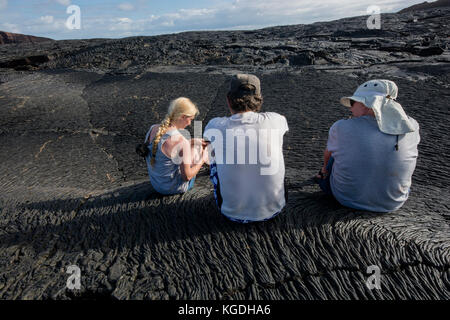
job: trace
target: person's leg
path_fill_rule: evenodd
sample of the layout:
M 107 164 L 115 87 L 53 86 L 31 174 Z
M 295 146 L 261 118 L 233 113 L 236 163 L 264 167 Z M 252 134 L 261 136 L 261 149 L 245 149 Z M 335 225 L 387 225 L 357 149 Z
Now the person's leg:
M 215 162 L 211 161 L 210 166 L 210 179 L 213 184 L 214 188 L 214 196 L 220 212 L 221 208 L 222 202 L 223 201 L 221 196 L 220 189 L 219 179 L 217 171 L 217 166 Z
M 256 221 L 244 220 L 243 220 L 231 218 L 225 215 L 223 215 L 224 217 L 233 222 L 241 223 L 242 224 L 246 224 L 253 223 Z
M 194 186 L 194 184 L 196 177 L 193 177 L 189 182 L 189 183 L 188 187 L 186 191 L 187 191 L 191 190 Z
M 245 224 L 253 223 L 264 222 L 272 219 L 279 215 L 283 210 L 283 209 L 274 214 L 270 217 L 262 220 L 255 221 L 247 220 L 243 220 L 231 218 L 224 215 L 227 219 L 231 220 L 231 221 L 240 223 Z
M 334 162 L 334 158 L 332 157 L 331 156 L 326 166 L 327 172 L 328 172 L 326 177 L 322 178 L 317 181 L 322 191 L 328 195 L 332 195 L 332 192 L 330 182 L 330 178 L 332 171 L 333 164 Z

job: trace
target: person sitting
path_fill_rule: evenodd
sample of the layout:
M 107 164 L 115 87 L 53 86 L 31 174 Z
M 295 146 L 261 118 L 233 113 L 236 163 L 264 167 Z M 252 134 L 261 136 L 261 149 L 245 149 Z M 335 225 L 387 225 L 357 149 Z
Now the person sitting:
M 324 164 L 316 178 L 322 190 L 326 193 L 334 196 L 342 205 L 352 208 L 376 212 L 391 212 L 401 208 L 409 196 L 412 176 L 415 169 L 418 152 L 418 145 L 420 141 L 419 128 L 417 121 L 407 115 L 400 104 L 396 100 L 398 92 L 398 87 L 394 82 L 387 80 L 371 80 L 360 85 L 351 97 L 342 97 L 340 103 L 349 108 L 354 117 L 336 122 L 330 127 L 326 150 L 324 152 Z
M 151 184 L 157 192 L 166 195 L 183 193 L 193 188 L 196 175 L 207 159 L 208 154 L 205 150 L 205 144 L 201 144 L 201 138 L 196 145 L 202 148 L 195 148 L 194 139 L 190 141 L 183 136 L 180 131 L 185 129 L 198 114 L 198 110 L 194 103 L 188 98 L 181 97 L 172 101 L 169 106 L 167 114 L 161 123 L 152 125 L 146 135 L 144 144 L 145 148 L 143 152 L 136 151 L 145 157 Z
M 205 128 L 204 139 L 211 142 L 210 154 L 210 178 L 214 186 L 214 195 L 220 211 L 224 216 L 233 221 L 244 223 L 267 220 L 272 218 L 279 214 L 286 204 L 284 184 L 285 169 L 282 149 L 283 137 L 288 128 L 286 118 L 278 113 L 272 112 L 259 113 L 263 100 L 261 93 L 260 81 L 255 75 L 239 74 L 231 79 L 230 89 L 227 95 L 228 108 L 231 113 L 231 117 L 219 117 L 211 119 Z

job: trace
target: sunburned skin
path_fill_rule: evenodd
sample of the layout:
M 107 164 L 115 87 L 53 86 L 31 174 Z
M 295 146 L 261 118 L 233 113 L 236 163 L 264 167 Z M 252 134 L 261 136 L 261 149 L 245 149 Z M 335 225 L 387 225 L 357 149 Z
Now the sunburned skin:
M 350 110 L 352 114 L 353 117 L 359 117 L 367 115 L 371 115 L 371 116 L 375 117 L 374 111 L 372 109 L 368 108 L 363 104 L 360 102 L 355 102 L 357 101 L 353 102 L 351 107 Z

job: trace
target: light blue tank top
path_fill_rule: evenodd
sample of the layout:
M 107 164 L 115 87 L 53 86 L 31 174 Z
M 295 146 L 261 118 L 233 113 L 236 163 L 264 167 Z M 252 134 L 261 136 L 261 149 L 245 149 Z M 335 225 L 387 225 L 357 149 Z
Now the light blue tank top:
M 187 192 L 189 181 L 185 181 L 181 176 L 180 165 L 174 163 L 171 158 L 167 157 L 161 150 L 162 144 L 170 137 L 175 135 L 182 134 L 176 129 L 167 131 L 161 138 L 158 144 L 154 166 L 151 165 L 153 142 L 148 145 L 149 153 L 146 160 L 150 181 L 155 190 L 162 194 L 175 194 Z M 153 128 L 152 125 L 146 136 L 145 140 L 146 142 Z

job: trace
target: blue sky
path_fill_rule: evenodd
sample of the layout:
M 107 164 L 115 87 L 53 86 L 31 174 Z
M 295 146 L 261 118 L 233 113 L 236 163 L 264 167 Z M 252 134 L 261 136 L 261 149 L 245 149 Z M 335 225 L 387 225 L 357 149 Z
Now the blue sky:
M 191 1 L 175 0 L 0 0 L 0 31 L 28 34 L 52 38 L 57 40 L 66 39 L 103 38 L 117 38 L 141 35 L 152 35 L 193 30 L 221 30 L 256 29 L 274 25 L 305 24 L 320 21 L 327 21 L 351 16 L 366 15 L 368 6 L 377 5 L 382 13 L 394 12 L 411 5 L 423 2 L 423 0 L 296 0 L 199 0 Z M 81 18 L 81 29 L 69 30 L 65 24 L 70 14 L 66 13 L 66 8 L 71 5 L 80 6 Z

